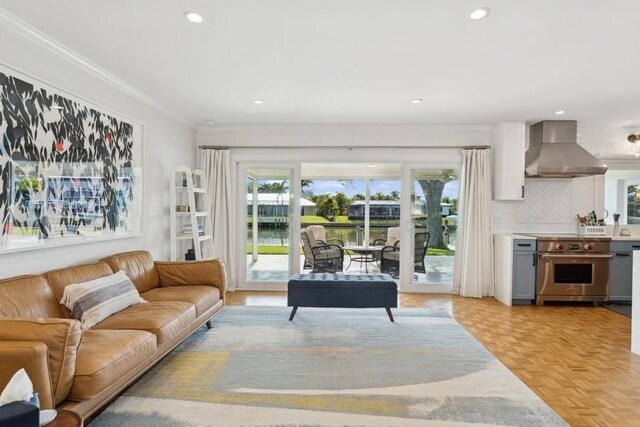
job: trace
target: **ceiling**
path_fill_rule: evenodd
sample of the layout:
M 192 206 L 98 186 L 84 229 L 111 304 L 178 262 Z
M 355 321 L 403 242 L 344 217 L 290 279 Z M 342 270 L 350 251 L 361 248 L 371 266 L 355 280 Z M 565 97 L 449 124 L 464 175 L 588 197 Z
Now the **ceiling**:
M 491 124 L 501 121 L 528 121 L 557 118 L 555 110 L 567 111 L 561 118 L 578 120 L 582 125 L 607 126 L 636 126 L 640 124 L 640 57 L 638 53 L 640 1 L 634 0 L 345 0 L 117 0 L 103 1 L 69 0 L 44 1 L 0 0 L 0 7 L 38 29 L 131 84 L 196 125 L 210 119 L 219 124 Z M 470 21 L 469 11 L 481 6 L 491 7 L 491 13 L 485 20 Z M 206 21 L 192 25 L 182 16 L 187 9 L 199 12 Z M 266 101 L 261 106 L 253 103 L 256 98 Z M 412 104 L 414 98 L 422 98 L 425 102 Z

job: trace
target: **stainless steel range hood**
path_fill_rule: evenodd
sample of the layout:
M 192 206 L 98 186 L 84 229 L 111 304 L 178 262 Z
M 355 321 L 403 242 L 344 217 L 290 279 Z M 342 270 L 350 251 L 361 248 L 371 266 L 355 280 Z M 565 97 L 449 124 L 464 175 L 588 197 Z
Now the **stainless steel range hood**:
M 579 177 L 604 174 L 607 168 L 603 163 L 577 144 L 577 121 L 553 121 L 549 120 L 536 123 L 530 127 L 530 143 L 525 155 L 525 171 L 527 177 Z

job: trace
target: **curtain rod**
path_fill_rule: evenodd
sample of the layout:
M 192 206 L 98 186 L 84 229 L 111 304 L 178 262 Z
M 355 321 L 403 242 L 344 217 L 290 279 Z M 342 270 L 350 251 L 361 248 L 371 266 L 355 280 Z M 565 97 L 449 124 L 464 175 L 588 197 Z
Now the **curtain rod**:
M 405 145 L 401 146 L 379 146 L 375 145 L 359 146 L 324 146 L 320 147 L 314 146 L 237 146 L 233 147 L 225 146 L 199 145 L 198 149 L 210 149 L 227 150 L 231 149 L 235 150 L 240 149 L 285 149 L 289 150 L 304 149 L 311 149 L 315 150 L 322 149 L 337 149 L 344 148 L 350 151 L 354 149 L 383 149 L 387 148 L 396 149 L 489 149 L 492 147 L 487 145 L 479 146 L 409 146 Z

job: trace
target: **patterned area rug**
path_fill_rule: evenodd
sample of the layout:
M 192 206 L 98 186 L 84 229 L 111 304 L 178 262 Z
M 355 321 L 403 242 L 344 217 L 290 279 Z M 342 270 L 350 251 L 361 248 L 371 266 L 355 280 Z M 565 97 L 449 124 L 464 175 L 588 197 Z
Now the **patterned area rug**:
M 201 329 L 155 367 L 91 423 L 91 427 L 122 426 L 154 427 L 229 426 L 314 426 L 318 425 L 351 426 L 557 426 L 566 425 L 560 417 L 453 319 L 443 311 L 422 309 L 394 309 L 396 323 L 390 323 L 384 309 L 322 309 L 300 308 L 293 322 L 288 321 L 289 309 L 282 307 L 232 307 L 217 317 L 211 330 Z

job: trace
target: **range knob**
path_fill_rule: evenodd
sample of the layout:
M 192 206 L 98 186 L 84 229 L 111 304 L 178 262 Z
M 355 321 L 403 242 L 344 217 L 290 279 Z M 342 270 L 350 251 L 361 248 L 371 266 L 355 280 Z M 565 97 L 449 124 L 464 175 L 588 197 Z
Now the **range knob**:
M 561 251 L 564 250 L 564 245 L 562 244 L 557 244 L 556 247 L 556 249 Z

